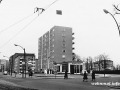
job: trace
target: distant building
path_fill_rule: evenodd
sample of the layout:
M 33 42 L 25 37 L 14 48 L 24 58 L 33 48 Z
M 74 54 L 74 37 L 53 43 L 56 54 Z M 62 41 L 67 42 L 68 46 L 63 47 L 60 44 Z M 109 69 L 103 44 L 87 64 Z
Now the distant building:
M 70 71 L 67 72 L 71 73 L 71 70 L 69 69 L 74 69 L 74 65 L 72 68 L 72 66 L 70 67 L 69 65 L 72 65 L 73 57 L 74 56 L 73 49 L 74 49 L 73 46 L 74 42 L 73 41 L 74 37 L 73 36 L 74 33 L 72 33 L 72 28 L 68 27 L 58 26 L 54 26 L 54 27 L 49 30 L 51 31 L 46 32 L 44 35 L 39 38 L 38 43 L 38 66 L 40 69 L 38 70 L 50 70 L 61 69 L 56 71 L 59 71 L 61 73 L 65 71 L 66 69 Z M 75 66 L 77 63 L 75 65 L 75 61 L 74 64 Z M 79 65 L 81 65 L 80 62 Z
M 38 61 L 37 68 L 38 66 L 38 71 L 39 73 L 42 69 L 42 64 L 43 52 L 43 39 L 42 38 L 44 37 L 40 37 L 38 41 L 38 60 L 37 63 Z
M 120 70 L 120 65 L 118 65 L 120 64 L 116 65 L 116 70 Z
M 93 69 L 96 70 L 104 70 L 104 68 L 107 70 L 113 70 L 114 66 L 113 68 L 113 61 L 111 60 L 99 60 L 101 61 L 97 61 L 93 63 Z M 104 65 L 104 63 L 105 63 L 105 64 Z
M 15 53 L 15 54 L 11 56 L 9 62 L 10 60 L 10 70 L 12 70 L 12 72 L 15 71 L 18 73 L 21 73 L 23 69 L 23 65 L 25 66 L 24 56 L 24 53 Z M 34 72 L 35 68 L 35 54 L 29 53 L 25 53 L 26 67 L 26 70 L 27 72 L 30 67 Z M 24 70 L 25 68 L 24 66 Z
M 39 69 L 41 68 L 38 67 L 39 63 L 38 64 L 38 59 L 35 59 L 35 72 L 39 72 L 40 70 Z
M 1 72 L 6 71 L 8 70 L 9 66 L 9 61 L 4 59 L 0 59 L 0 70 Z

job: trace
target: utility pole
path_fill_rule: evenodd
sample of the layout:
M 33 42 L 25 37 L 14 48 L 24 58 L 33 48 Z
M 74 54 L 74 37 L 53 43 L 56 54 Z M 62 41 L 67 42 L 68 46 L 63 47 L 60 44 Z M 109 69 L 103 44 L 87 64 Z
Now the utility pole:
M 12 77 L 13 67 L 13 56 L 12 54 L 11 63 L 11 75 Z
M 100 58 L 98 61 L 99 72 L 100 70 L 100 66 L 101 62 L 100 64 Z
M 105 74 L 106 66 L 106 60 L 104 58 L 104 76 L 105 78 Z
M 24 51 L 24 56 L 25 68 L 25 79 L 26 77 L 26 58 L 25 54 L 26 56 L 25 52 L 25 48 L 23 49 Z
M 25 73 L 25 79 L 26 77 L 26 58 L 25 60 L 26 57 L 25 52 L 25 48 L 22 47 L 22 46 L 15 44 L 13 45 L 21 47 L 24 51 L 24 60 L 22 62 L 22 77 L 24 77 L 24 71 Z

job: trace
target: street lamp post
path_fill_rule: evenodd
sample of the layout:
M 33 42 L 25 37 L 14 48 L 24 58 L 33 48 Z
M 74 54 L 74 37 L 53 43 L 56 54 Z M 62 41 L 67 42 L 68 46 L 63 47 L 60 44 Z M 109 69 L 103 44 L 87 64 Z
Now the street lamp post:
M 13 57 L 12 55 L 11 67 L 11 75 L 12 77 L 13 67 Z
M 120 27 L 119 29 L 120 25 L 119 27 L 118 23 L 113 14 L 112 14 L 108 11 L 105 9 L 102 10 L 107 14 L 109 13 L 113 18 L 117 26 L 119 33 L 120 36 Z
M 24 51 L 24 60 L 22 64 L 23 64 L 22 67 L 23 67 L 22 72 L 22 78 L 24 74 L 24 70 L 25 72 L 25 79 L 26 77 L 26 65 L 25 52 L 25 48 L 22 47 L 22 46 L 15 44 L 13 45 L 21 47 Z M 25 69 L 24 67 L 25 64 Z
M 50 62 L 50 55 L 48 58 L 48 74 L 50 74 L 50 64 L 49 66 Z

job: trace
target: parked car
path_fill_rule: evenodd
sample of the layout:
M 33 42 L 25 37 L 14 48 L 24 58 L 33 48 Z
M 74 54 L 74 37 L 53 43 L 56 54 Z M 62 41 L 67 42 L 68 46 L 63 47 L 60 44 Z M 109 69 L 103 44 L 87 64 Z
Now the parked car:
M 5 71 L 4 70 L 3 75 L 7 75 L 7 71 Z

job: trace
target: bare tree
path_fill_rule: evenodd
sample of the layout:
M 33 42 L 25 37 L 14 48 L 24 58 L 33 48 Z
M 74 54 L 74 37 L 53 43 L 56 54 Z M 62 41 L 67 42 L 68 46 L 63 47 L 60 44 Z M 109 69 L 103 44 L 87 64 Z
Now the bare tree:
M 99 72 L 101 69 L 100 68 L 101 64 L 100 66 L 100 60 L 99 56 L 95 56 L 97 57 L 94 57 L 94 59 L 98 67 Z
M 102 65 L 104 69 L 104 78 L 105 76 L 105 70 L 107 67 L 107 65 L 106 60 L 110 60 L 109 59 L 108 55 L 102 54 L 98 56 L 99 58 L 99 68 L 102 63 L 104 65 Z M 101 62 L 104 61 L 104 63 Z
M 89 73 L 91 69 L 92 71 L 93 69 L 93 58 L 90 56 L 86 58 L 86 65 L 85 63 L 86 67 L 86 69 Z
M 86 61 L 86 58 L 84 57 L 80 59 L 84 62 Z
M 87 57 L 86 62 L 86 70 L 89 71 L 89 60 L 88 62 L 89 59 Z
M 75 56 L 77 61 L 82 61 L 82 58 L 78 55 L 76 54 Z
M 88 58 L 90 66 L 89 64 L 90 67 L 90 70 L 93 70 L 93 58 L 89 56 Z
M 120 70 L 120 65 L 118 63 L 116 66 L 116 70 Z
M 89 62 L 88 58 L 83 58 L 83 62 L 85 63 L 85 68 L 88 73 L 89 73 Z

